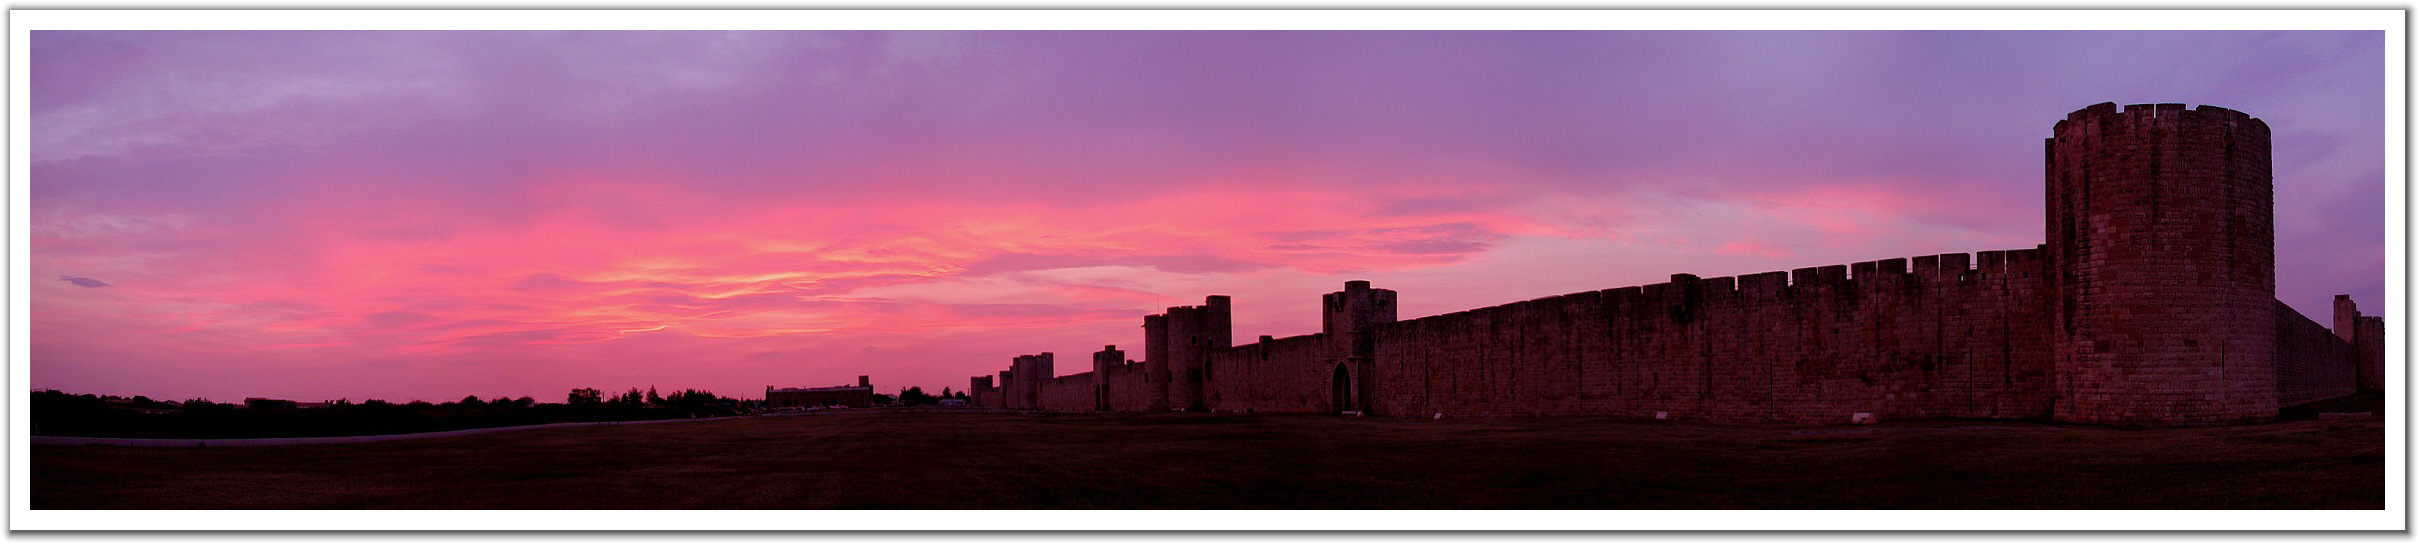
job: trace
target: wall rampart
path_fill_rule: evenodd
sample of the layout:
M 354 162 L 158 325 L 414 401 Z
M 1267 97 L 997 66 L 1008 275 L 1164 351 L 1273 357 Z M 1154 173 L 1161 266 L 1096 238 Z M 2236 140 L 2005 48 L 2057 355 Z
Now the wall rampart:
M 1148 375 L 1143 365 L 1139 363 L 1126 363 L 1111 368 L 1103 375 L 1109 409 L 1113 411 L 1145 411 L 1149 409 L 1151 383 L 1148 381 Z
M 1091 411 L 1096 409 L 1097 378 L 1095 372 L 1085 372 L 1072 375 L 1055 377 L 1037 381 L 1035 409 L 1050 411 Z
M 1571 294 L 1376 326 L 1375 411 L 1382 414 L 1540 415 L 1589 413 L 1731 421 L 1841 422 L 1857 411 L 1893 417 L 2042 417 L 2048 415 L 2046 333 L 2043 326 L 2042 260 L 2038 249 L 1929 256 L 1800 269 L 1794 274 L 1778 272 L 1706 279 L 1678 274 L 1673 282 Z
M 2275 366 L 2278 406 L 2290 406 L 2349 395 L 2355 392 L 2357 385 L 2357 368 L 2348 362 L 2353 361 L 2354 351 L 2352 343 L 2340 338 L 2336 333 L 2308 318 L 2279 301 L 2274 312 L 2275 326 L 2273 355 Z
M 1205 367 L 1207 408 L 1214 411 L 1251 412 L 1325 412 L 1334 410 L 1331 400 L 1332 375 L 1337 362 L 1329 336 L 1322 333 L 1276 339 L 1264 339 L 1256 343 L 1208 352 Z

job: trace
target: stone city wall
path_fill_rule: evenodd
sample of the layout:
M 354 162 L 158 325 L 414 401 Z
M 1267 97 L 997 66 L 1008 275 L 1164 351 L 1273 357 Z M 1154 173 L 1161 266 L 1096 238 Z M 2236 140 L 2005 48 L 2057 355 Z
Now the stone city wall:
M 1841 423 L 1859 411 L 1886 417 L 2039 418 L 2049 416 L 2046 308 L 2038 250 L 1982 252 L 1974 268 L 1964 253 L 1899 259 L 1742 276 L 1706 279 L 1681 274 L 1670 283 L 1579 293 L 1377 326 L 1375 413 L 1390 415 L 1470 414 L 1487 415 L 1603 414 L 1709 420 Z
M 2098 104 L 2070 114 L 2045 142 L 2046 244 L 2029 249 L 1934 255 L 1706 279 L 1682 273 L 1668 283 L 1569 294 L 1397 322 L 1396 293 L 1356 280 L 1322 298 L 1321 332 L 1231 347 L 1231 302 L 1223 296 L 1144 317 L 1144 361 L 1128 361 L 1112 346 L 1095 355 L 1094 372 L 1054 378 L 1048 354 L 1020 357 L 993 383 L 974 381 L 976 405 L 1016 409 L 1153 411 L 1354 412 L 1391 416 L 1592 414 L 1742 422 L 1846 423 L 1853 417 L 2032 419 L 2129 425 L 2196 425 L 2260 421 L 2275 418 L 2279 407 L 2383 388 L 2383 322 L 2339 297 L 2331 331 L 2275 300 L 2273 201 L 2267 125 L 2240 112 L 2208 106 Z
M 2357 367 L 2346 362 L 2353 360 L 2353 346 L 2325 327 L 2303 316 L 2281 302 L 2276 302 L 2275 343 L 2272 350 L 2276 368 L 2277 384 L 2276 403 L 2281 406 L 2290 406 L 2354 394 L 2357 386 Z
M 1208 356 L 1206 392 L 1209 410 L 1236 412 L 1327 412 L 1339 410 L 1331 404 L 1330 389 L 1337 361 L 1325 334 L 1313 334 L 1277 339 L 1264 338 L 1261 342 L 1211 352 Z

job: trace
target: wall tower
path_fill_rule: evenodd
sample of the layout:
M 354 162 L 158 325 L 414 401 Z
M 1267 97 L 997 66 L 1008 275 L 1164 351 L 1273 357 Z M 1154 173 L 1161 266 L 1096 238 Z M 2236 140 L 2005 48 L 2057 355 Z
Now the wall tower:
M 970 378 L 968 392 L 970 403 L 976 406 L 994 408 L 1000 407 L 993 387 L 995 382 L 993 376 L 975 376 Z
M 1153 411 L 1198 411 L 1204 409 L 1203 367 L 1211 350 L 1232 348 L 1231 298 L 1224 295 L 1207 296 L 1204 305 L 1170 307 L 1164 314 L 1145 316 L 1145 373 L 1149 396 L 1147 409 Z
M 2268 420 L 2276 416 L 2273 193 L 2268 126 L 2246 114 L 2209 105 L 2187 110 L 2183 104 L 2130 105 L 2121 110 L 2105 102 L 2071 113 L 2046 141 L 2047 235 L 2051 274 L 2056 420 L 2127 425 L 2216 424 Z
M 1372 408 L 1375 339 L 1372 329 L 1375 324 L 1397 321 L 1396 291 L 1373 288 L 1368 280 L 1347 281 L 1344 291 L 1325 294 L 1322 298 L 1323 333 L 1330 344 L 1328 348 L 1338 366 L 1331 383 L 1331 410 L 1367 412 Z
M 1168 384 L 1170 380 L 1169 349 L 1167 318 L 1166 314 L 1155 314 L 1144 317 L 1145 340 L 1144 367 L 1145 411 L 1162 412 L 1169 410 Z
M 1054 353 L 1044 352 L 1036 355 L 1015 356 L 1012 360 L 1010 372 L 1003 373 L 1007 408 L 1027 410 L 1040 409 L 1040 391 L 1044 382 L 1055 376 Z
M 1367 332 L 1373 323 L 1396 322 L 1396 292 L 1388 289 L 1374 289 L 1368 280 L 1347 281 L 1344 291 L 1324 294 L 1322 309 L 1323 329 L 1339 356 L 1366 356 L 1371 352 Z
M 1114 345 L 1106 345 L 1103 350 L 1093 353 L 1093 366 L 1095 411 L 1109 411 L 1113 409 L 1111 405 L 1113 381 L 1113 373 L 1126 362 L 1126 354 Z
M 2383 341 L 2381 317 L 2361 315 L 2355 302 L 2347 295 L 2337 295 L 2334 300 L 2334 323 L 2333 332 L 2340 338 L 2351 345 L 2356 378 L 2356 388 L 2360 391 L 2383 391 Z

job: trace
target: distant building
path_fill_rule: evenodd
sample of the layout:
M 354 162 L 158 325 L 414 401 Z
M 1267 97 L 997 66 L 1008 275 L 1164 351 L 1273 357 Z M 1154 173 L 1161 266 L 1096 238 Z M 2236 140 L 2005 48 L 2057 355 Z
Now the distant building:
M 256 409 L 313 409 L 333 406 L 333 401 L 309 402 L 253 397 L 249 397 L 244 400 L 242 407 Z
M 793 408 L 834 406 L 869 407 L 873 405 L 873 389 L 870 384 L 869 376 L 859 376 L 858 385 L 811 388 L 775 388 L 767 385 L 764 405 L 769 408 Z
M 244 401 L 241 407 L 251 409 L 288 409 L 295 408 L 298 403 L 288 400 L 253 397 L 247 397 Z

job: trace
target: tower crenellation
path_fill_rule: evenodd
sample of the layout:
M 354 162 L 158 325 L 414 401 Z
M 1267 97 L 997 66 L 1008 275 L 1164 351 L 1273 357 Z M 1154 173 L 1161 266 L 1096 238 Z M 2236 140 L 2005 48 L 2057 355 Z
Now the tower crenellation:
M 1374 324 L 1396 321 L 1396 292 L 1391 290 L 1373 288 L 1371 282 L 1364 280 L 1346 281 L 1344 290 L 1327 294 L 1322 297 L 1322 331 L 1328 338 L 1337 353 L 1349 356 L 1365 353 L 1366 331 Z

